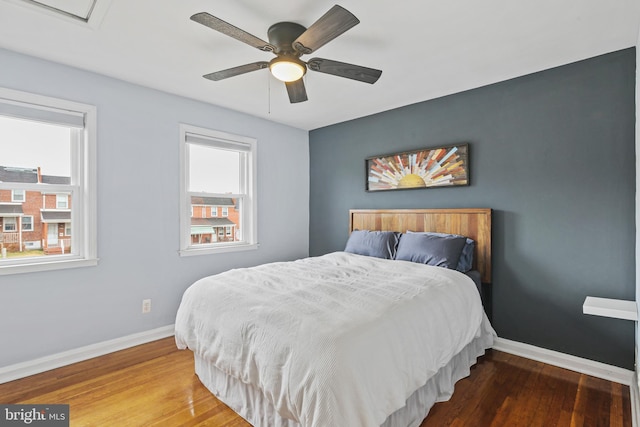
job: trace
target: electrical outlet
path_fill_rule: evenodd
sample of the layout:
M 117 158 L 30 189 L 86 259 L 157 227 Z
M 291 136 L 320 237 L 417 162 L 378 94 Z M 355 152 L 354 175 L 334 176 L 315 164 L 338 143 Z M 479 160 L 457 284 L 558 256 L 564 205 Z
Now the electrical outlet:
M 142 313 L 145 314 L 151 312 L 151 299 L 146 299 L 142 301 Z

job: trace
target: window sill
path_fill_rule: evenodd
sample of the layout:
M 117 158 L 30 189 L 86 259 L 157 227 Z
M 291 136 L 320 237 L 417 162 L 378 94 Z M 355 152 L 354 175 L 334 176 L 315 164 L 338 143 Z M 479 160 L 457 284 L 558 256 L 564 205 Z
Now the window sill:
M 244 251 L 253 250 L 258 250 L 259 244 L 255 243 L 253 244 L 222 245 L 218 247 L 210 247 L 210 246 L 202 248 L 192 247 L 185 249 L 179 251 L 180 256 L 193 256 L 213 254 L 223 253 Z
M 98 258 L 90 258 L 88 259 L 73 259 L 44 261 L 7 265 L 0 266 L 0 275 L 6 275 L 56 270 L 94 266 L 98 265 Z

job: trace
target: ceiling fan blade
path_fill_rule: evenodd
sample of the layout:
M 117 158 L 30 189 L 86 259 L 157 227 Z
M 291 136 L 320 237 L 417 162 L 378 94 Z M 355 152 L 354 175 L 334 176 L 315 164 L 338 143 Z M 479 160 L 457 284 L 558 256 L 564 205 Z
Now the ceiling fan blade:
M 302 54 L 307 54 L 311 53 L 356 25 L 360 22 L 352 13 L 338 5 L 335 5 L 314 23 L 292 43 L 293 48 Z
M 312 58 L 307 63 L 308 69 L 319 72 L 347 78 L 372 84 L 376 82 L 381 75 L 383 71 L 375 69 L 337 61 L 320 58 Z
M 290 101 L 290 103 L 296 103 L 303 102 L 308 100 L 306 91 L 303 80 L 302 78 L 298 80 L 293 82 L 285 82 L 285 83 Z
M 267 42 L 212 15 L 205 12 L 201 12 L 193 15 L 190 19 L 194 21 L 238 40 L 263 51 L 273 52 L 275 51 L 275 47 Z
M 203 77 L 213 81 L 217 81 L 232 77 L 246 73 L 259 70 L 261 69 L 268 68 L 269 64 L 270 63 L 263 61 L 253 63 L 239 66 L 215 72 L 203 76 Z

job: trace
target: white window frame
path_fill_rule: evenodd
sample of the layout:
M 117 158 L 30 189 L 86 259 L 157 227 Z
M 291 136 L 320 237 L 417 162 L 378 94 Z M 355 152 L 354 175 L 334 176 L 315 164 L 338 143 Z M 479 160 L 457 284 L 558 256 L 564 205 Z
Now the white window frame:
M 64 193 L 60 193 L 55 195 L 56 197 L 56 204 L 55 209 L 60 210 L 67 210 L 69 205 L 68 200 L 68 194 Z
M 228 217 L 228 207 L 222 207 L 221 214 L 222 217 Z
M 24 190 L 11 190 L 11 201 L 17 203 L 24 203 L 26 200 L 26 191 Z M 16 197 L 17 194 L 21 194 L 22 199 Z
M 18 222 L 17 217 L 4 217 L 3 220 L 2 231 L 5 233 L 17 233 L 18 231 Z M 13 225 L 13 229 L 7 229 L 7 225 L 9 225 L 9 224 Z
M 185 124 L 180 124 L 180 201 L 181 205 L 180 214 L 180 244 L 179 255 L 185 256 L 211 254 L 237 251 L 254 250 L 258 248 L 257 217 L 256 172 L 257 140 L 251 137 L 235 135 L 225 132 L 203 128 Z M 189 191 L 189 144 L 194 144 L 226 149 L 241 151 L 246 155 L 246 160 L 241 171 L 241 194 L 195 193 Z M 231 242 L 215 242 L 195 245 L 191 244 L 191 219 L 188 214 L 192 196 L 219 197 L 241 199 L 240 222 L 243 232 L 243 240 Z
M 35 231 L 34 230 L 34 217 L 31 215 L 25 215 L 21 217 L 21 223 L 22 231 L 27 232 Z M 25 228 L 24 219 L 26 218 L 30 218 L 31 219 L 30 226 L 31 224 L 31 228 L 29 229 Z
M 69 185 L 59 184 L 25 183 L 0 183 L 0 189 L 13 190 L 37 191 L 41 193 L 68 193 L 74 201 L 71 208 L 72 226 L 72 252 L 67 254 L 32 257 L 19 257 L 0 260 L 0 275 L 34 272 L 91 266 L 98 264 L 97 252 L 96 141 L 97 108 L 91 105 L 4 88 L 0 88 L 0 115 L 39 122 L 61 124 L 78 129 L 71 141 L 71 181 Z

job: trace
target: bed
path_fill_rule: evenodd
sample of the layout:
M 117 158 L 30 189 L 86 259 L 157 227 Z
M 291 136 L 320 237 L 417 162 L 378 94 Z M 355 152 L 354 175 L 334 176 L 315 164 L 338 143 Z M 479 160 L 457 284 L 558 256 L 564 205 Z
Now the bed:
M 350 236 L 344 251 L 292 261 L 234 270 L 201 279 L 186 290 L 176 318 L 176 346 L 194 351 L 195 371 L 203 384 L 215 395 L 254 426 L 296 427 L 345 426 L 418 426 L 435 402 L 448 400 L 453 392 L 455 382 L 469 374 L 469 369 L 493 342 L 495 334 L 483 309 L 479 292 L 469 273 L 476 272 L 481 282 L 491 283 L 491 209 L 416 209 L 412 210 L 351 210 L 349 220 Z M 422 263 L 423 259 L 411 259 L 415 251 L 409 242 L 431 245 L 447 238 L 446 247 L 468 248 L 469 239 L 473 240 L 473 257 L 464 273 L 450 256 L 450 268 Z M 383 241 L 378 249 L 391 251 L 388 257 L 361 253 L 362 243 Z

